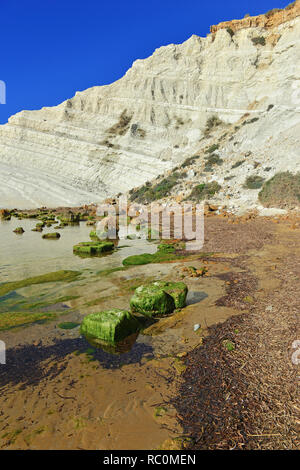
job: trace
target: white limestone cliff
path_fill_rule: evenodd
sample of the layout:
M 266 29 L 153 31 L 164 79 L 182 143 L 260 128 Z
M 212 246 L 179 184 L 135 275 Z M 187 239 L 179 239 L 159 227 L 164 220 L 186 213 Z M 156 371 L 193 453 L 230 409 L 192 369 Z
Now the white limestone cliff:
M 300 131 L 300 16 L 295 17 L 272 28 L 250 27 L 237 30 L 232 36 L 225 27 L 203 38 L 194 35 L 183 44 L 160 47 L 150 58 L 135 61 L 123 78 L 108 86 L 96 86 L 81 92 L 57 106 L 36 111 L 23 111 L 10 118 L 8 123 L 0 127 L 0 207 L 26 207 L 72 205 L 94 202 L 142 184 L 177 165 L 188 157 L 201 152 L 215 136 L 208 138 L 205 132 L 207 119 L 214 114 L 224 123 L 224 131 L 236 123 L 247 113 L 251 118 L 259 117 L 255 122 L 242 126 L 236 131 L 234 139 L 223 141 L 222 157 L 233 163 L 250 150 L 258 161 L 272 167 L 270 175 L 283 170 L 300 171 L 299 145 Z M 255 202 L 251 194 L 249 202 L 242 189 L 244 175 L 227 184 L 236 206 Z M 224 166 L 208 177 L 224 182 Z M 252 38 L 265 38 L 265 45 L 254 44 Z

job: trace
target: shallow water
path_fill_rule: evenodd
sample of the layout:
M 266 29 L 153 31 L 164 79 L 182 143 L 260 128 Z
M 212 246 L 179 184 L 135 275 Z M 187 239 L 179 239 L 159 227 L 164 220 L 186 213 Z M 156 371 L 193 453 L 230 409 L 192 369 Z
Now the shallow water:
M 124 247 L 117 250 L 111 254 L 101 257 L 94 257 L 82 258 L 73 254 L 73 245 L 79 242 L 90 240 L 89 234 L 92 229 L 92 226 L 87 226 L 85 222 L 81 222 L 80 225 L 68 226 L 60 230 L 55 230 L 53 226 L 49 228 L 44 228 L 43 232 L 32 232 L 31 229 L 34 228 L 38 220 L 32 219 L 27 219 L 19 220 L 13 217 L 10 221 L 0 221 L 0 282 L 5 282 L 15 280 L 20 280 L 28 277 L 47 273 L 63 269 L 68 270 L 88 270 L 95 272 L 104 269 L 121 266 L 123 259 L 128 256 L 145 252 L 153 254 L 156 250 L 156 245 L 145 240 L 119 240 L 119 247 Z M 42 239 L 42 234 L 55 231 L 59 232 L 61 236 L 59 240 L 48 240 Z M 13 233 L 14 228 L 21 226 L 24 228 L 25 232 L 21 235 Z

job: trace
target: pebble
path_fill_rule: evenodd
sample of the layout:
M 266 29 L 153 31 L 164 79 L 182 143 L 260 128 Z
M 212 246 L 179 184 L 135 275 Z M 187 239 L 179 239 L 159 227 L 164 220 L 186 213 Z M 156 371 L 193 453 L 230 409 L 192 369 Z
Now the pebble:
M 200 330 L 200 324 L 195 324 L 193 330 L 194 328 L 194 332 L 196 332 L 199 328 Z

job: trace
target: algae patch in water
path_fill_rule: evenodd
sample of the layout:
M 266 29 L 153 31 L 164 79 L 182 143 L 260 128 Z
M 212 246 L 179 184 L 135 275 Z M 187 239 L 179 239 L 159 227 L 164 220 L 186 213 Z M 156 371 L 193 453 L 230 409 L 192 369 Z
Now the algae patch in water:
M 64 270 L 59 271 L 53 272 L 37 276 L 32 277 L 18 281 L 4 283 L 0 285 L 0 296 L 3 296 L 8 293 L 15 290 L 32 285 L 36 284 L 40 284 L 50 282 L 71 282 L 77 279 L 82 273 L 78 271 Z
M 61 329 L 70 330 L 68 329 L 73 329 L 81 325 L 79 324 L 81 323 L 71 322 L 61 322 L 63 323 L 59 323 L 58 326 Z
M 17 327 L 26 326 L 33 323 L 38 322 L 43 322 L 55 319 L 57 314 L 53 312 L 38 312 L 32 313 L 34 312 L 23 311 L 25 312 L 12 312 L 2 313 L 0 316 L 0 331 L 7 330 Z
M 124 266 L 137 265 L 142 265 L 152 263 L 158 263 L 170 261 L 183 258 L 183 256 L 175 252 L 177 248 L 183 248 L 183 246 L 177 246 L 177 244 L 162 243 L 158 245 L 157 253 L 152 254 L 146 253 L 138 255 L 133 255 L 126 258 L 122 262 Z

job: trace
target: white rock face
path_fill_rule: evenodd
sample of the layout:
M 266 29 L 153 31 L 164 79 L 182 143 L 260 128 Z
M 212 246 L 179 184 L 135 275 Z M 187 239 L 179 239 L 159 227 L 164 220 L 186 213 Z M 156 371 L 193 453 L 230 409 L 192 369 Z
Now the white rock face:
M 250 150 L 264 166 L 273 166 L 269 176 L 281 170 L 300 171 L 299 145 L 300 127 L 300 19 L 298 17 L 271 30 L 260 28 L 250 28 L 237 31 L 233 37 L 224 28 L 206 38 L 193 36 L 181 45 L 171 45 L 157 49 L 152 56 L 144 60 L 137 60 L 123 78 L 110 85 L 90 88 L 57 106 L 36 111 L 23 111 L 11 117 L 6 125 L 0 126 L 0 207 L 25 207 L 75 205 L 97 201 L 139 185 L 170 169 L 207 146 L 208 140 L 204 133 L 207 119 L 214 114 L 227 124 L 236 123 L 247 112 L 250 118 L 259 117 L 257 121 L 240 127 L 233 139 L 224 144 L 221 154 L 233 163 Z M 235 205 L 255 204 L 257 191 L 247 196 L 241 189 L 245 174 L 234 182 L 232 197 Z M 254 45 L 251 39 L 260 36 L 265 37 L 266 45 Z M 223 177 L 224 168 L 216 168 L 215 180 Z M 267 112 L 269 104 L 274 106 Z

